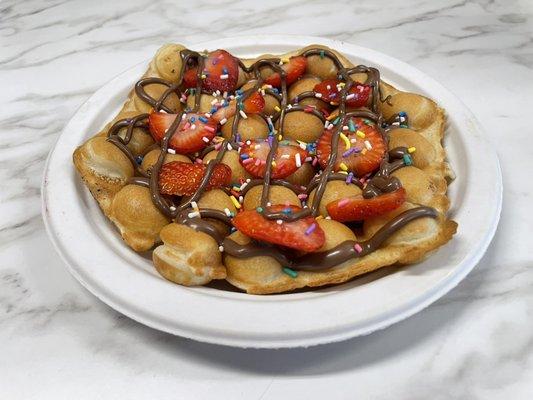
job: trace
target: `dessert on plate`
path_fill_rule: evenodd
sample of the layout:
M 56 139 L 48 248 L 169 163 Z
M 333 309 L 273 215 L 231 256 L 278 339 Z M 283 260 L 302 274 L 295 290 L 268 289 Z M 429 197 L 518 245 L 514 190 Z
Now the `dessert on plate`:
M 283 55 L 265 55 L 252 59 L 240 59 L 224 50 L 196 52 L 176 44 L 167 44 L 158 51 L 144 75 L 135 85 L 117 116 L 98 133 L 76 149 L 73 156 L 76 169 L 107 217 L 116 225 L 125 243 L 137 252 L 151 251 L 155 268 L 166 279 L 186 286 L 201 285 L 221 279 L 250 294 L 269 294 L 339 283 L 385 266 L 418 263 L 452 238 L 458 225 L 446 217 L 450 202 L 445 192 L 453 176 L 441 143 L 445 129 L 445 112 L 430 98 L 398 90 L 380 79 L 380 71 L 370 66 L 354 65 L 339 52 L 317 44 Z

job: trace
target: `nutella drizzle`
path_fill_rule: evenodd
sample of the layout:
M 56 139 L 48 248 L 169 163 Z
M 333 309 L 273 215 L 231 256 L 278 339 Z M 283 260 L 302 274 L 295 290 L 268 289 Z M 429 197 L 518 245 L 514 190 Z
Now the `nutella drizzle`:
M 179 113 L 160 143 L 161 151 L 156 162 L 148 173 L 142 169 L 128 146 L 136 127 L 148 134 L 147 113 L 117 121 L 108 131 L 108 140 L 117 146 L 131 161 L 135 169 L 135 176 L 128 182 L 149 188 L 153 202 L 160 211 L 174 221 L 210 235 L 223 247 L 225 253 L 240 258 L 259 256 L 271 256 L 283 265 L 298 270 L 316 271 L 334 267 L 352 258 L 362 257 L 378 249 L 390 236 L 413 220 L 424 217 L 438 218 L 436 210 L 430 207 L 421 206 L 405 211 L 389 221 L 368 240 L 360 242 L 348 240 L 327 251 L 311 253 L 296 258 L 293 251 L 269 244 L 252 241 L 244 245 L 239 244 L 224 235 L 212 224 L 202 218 L 212 218 L 223 222 L 231 227 L 231 218 L 223 212 L 215 209 L 199 209 L 199 217 L 189 217 L 190 203 L 198 201 L 206 188 L 216 165 L 220 163 L 227 149 L 238 149 L 237 132 L 241 114 L 236 111 L 233 117 L 231 137 L 222 141 L 217 156 L 207 164 L 206 172 L 194 194 L 177 204 L 169 197 L 160 194 L 158 179 L 168 148 L 169 141 L 188 112 L 198 112 L 202 93 L 212 94 L 202 90 L 202 79 L 205 57 L 196 51 L 182 50 L 180 54 L 182 62 L 178 81 L 173 83 L 157 77 L 142 78 L 135 85 L 135 94 L 156 111 L 175 113 L 164 103 L 173 92 L 181 99 L 184 94 L 181 90 L 185 67 L 197 67 L 197 87 L 188 92 L 196 97 L 192 110 L 185 109 Z M 278 145 L 278 140 L 272 140 L 267 158 L 264 179 L 253 179 L 240 191 L 243 196 L 253 187 L 263 185 L 260 204 L 265 218 L 290 222 L 309 216 L 317 217 L 320 203 L 329 180 L 346 180 L 346 175 L 333 171 L 338 152 L 333 151 L 325 168 L 309 182 L 307 187 L 296 186 L 285 180 L 271 180 L 272 164 Z M 310 49 L 300 54 L 306 57 L 317 55 L 331 59 L 338 70 L 338 78 L 345 83 L 340 93 L 341 97 L 339 104 L 337 122 L 332 132 L 331 149 L 337 149 L 340 129 L 352 116 L 371 120 L 388 145 L 388 130 L 407 124 L 407 116 L 403 115 L 398 123 L 398 114 L 389 121 L 384 121 L 377 102 L 389 102 L 390 96 L 383 99 L 380 90 L 380 75 L 377 69 L 361 65 L 346 69 L 333 52 L 323 49 Z M 303 99 L 316 97 L 314 91 L 303 92 L 288 104 L 286 76 L 278 58 L 259 59 L 248 68 L 238 59 L 239 67 L 256 81 L 253 87 L 238 97 L 241 103 L 263 86 L 262 68 L 269 68 L 281 76 L 281 92 L 268 88 L 263 89 L 266 94 L 273 96 L 280 102 L 280 110 L 269 120 L 278 125 L 278 132 L 269 133 L 283 136 L 284 119 L 289 112 L 304 111 L 311 113 L 325 123 L 326 119 L 321 111 L 297 104 Z M 401 188 L 401 182 L 390 174 L 405 165 L 404 157 L 409 151 L 404 147 L 396 147 L 386 153 L 378 171 L 364 185 L 356 178 L 351 183 L 361 188 L 363 197 L 369 198 Z M 269 195 L 271 185 L 285 186 L 298 194 L 310 194 L 311 190 L 316 190 L 313 202 L 294 213 L 273 212 L 269 207 Z M 364 83 L 372 87 L 370 110 L 360 109 L 353 111 L 347 111 L 346 99 L 351 87 L 356 83 L 350 75 L 364 73 L 368 77 Z M 168 87 L 156 100 L 146 92 L 145 87 L 152 84 L 159 84 Z M 215 147 L 211 144 L 200 153 L 202 157 Z M 122 129 L 126 129 L 124 137 L 120 136 Z M 267 116 L 260 114 L 265 121 L 269 122 Z M 359 244 L 359 252 L 354 248 Z M 273 125 L 268 128 L 274 130 Z

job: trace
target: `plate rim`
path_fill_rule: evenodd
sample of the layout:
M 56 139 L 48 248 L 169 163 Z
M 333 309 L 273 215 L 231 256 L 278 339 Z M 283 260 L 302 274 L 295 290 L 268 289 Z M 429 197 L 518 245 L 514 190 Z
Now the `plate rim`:
M 441 297 L 455 287 L 477 264 L 486 251 L 496 231 L 501 213 L 503 188 L 500 164 L 494 149 L 489 152 L 494 166 L 496 188 L 494 199 L 494 206 L 490 228 L 479 242 L 476 252 L 472 252 L 460 263 L 461 269 L 456 265 L 453 272 L 432 289 L 432 294 L 426 295 L 424 299 L 415 298 L 403 306 L 403 310 L 397 310 L 379 321 L 357 328 L 344 327 L 342 332 L 313 335 L 306 337 L 265 340 L 249 337 L 220 336 L 220 332 L 214 335 L 206 332 L 193 332 L 185 328 L 179 330 L 175 325 L 171 328 L 158 320 L 148 318 L 118 302 L 112 296 L 93 286 L 85 276 L 75 267 L 76 262 L 62 246 L 47 209 L 49 196 L 47 182 L 51 160 L 58 144 L 70 125 L 76 118 L 81 110 L 102 90 L 131 71 L 146 63 L 143 61 L 118 75 L 103 85 L 82 104 L 67 123 L 55 142 L 47 158 L 41 187 L 42 199 L 42 213 L 46 231 L 56 251 L 67 266 L 70 273 L 88 290 L 102 301 L 123 314 L 143 324 L 162 331 L 210 343 L 242 347 L 268 348 L 299 347 L 335 342 L 358 336 L 365 335 L 387 327 L 420 311 Z M 321 43 L 333 48 L 340 48 L 346 46 L 363 51 L 371 57 L 389 62 L 393 61 L 403 68 L 406 68 L 431 83 L 451 99 L 462 106 L 465 114 L 474 125 L 474 129 L 480 134 L 487 145 L 487 138 L 481 126 L 471 111 L 462 103 L 460 99 L 434 80 L 410 65 L 371 49 L 340 41 L 310 36 L 282 35 L 255 35 L 251 36 L 240 36 L 196 43 L 189 46 L 199 48 L 203 46 L 213 48 L 234 41 L 240 46 L 260 44 L 266 46 L 285 45 L 289 42 L 297 46 L 314 43 Z

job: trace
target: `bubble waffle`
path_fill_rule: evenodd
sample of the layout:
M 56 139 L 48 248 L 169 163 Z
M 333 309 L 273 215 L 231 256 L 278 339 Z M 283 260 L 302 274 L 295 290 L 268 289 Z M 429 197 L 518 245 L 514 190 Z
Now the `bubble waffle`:
M 344 282 L 358 275 L 392 264 L 407 264 L 419 261 L 452 238 L 457 224 L 445 217 L 450 204 L 445 192 L 453 174 L 446 161 L 442 143 L 445 121 L 444 112 L 431 100 L 416 94 L 399 91 L 381 80 L 378 69 L 353 64 L 336 51 L 316 44 L 281 56 L 265 55 L 252 60 L 239 60 L 221 49 L 204 55 L 173 44 L 160 48 L 142 79 L 138 81 L 116 118 L 74 152 L 74 164 L 106 216 L 117 226 L 125 242 L 137 252 L 152 250 L 154 265 L 164 278 L 183 285 L 204 285 L 215 279 L 224 279 L 248 293 L 267 294 Z

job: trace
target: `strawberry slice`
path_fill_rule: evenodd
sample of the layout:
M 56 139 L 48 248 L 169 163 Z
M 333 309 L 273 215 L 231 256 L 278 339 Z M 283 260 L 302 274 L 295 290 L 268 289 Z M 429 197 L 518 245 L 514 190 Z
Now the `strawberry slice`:
M 315 251 L 321 248 L 325 241 L 325 233 L 316 222 L 315 218 L 310 216 L 290 222 L 283 221 L 280 225 L 276 220 L 269 220 L 256 210 L 246 210 L 239 213 L 233 218 L 232 222 L 235 227 L 244 234 L 254 239 L 288 247 L 307 252 Z M 280 211 L 295 212 L 300 211 L 302 208 L 295 206 L 275 205 L 268 208 L 269 211 L 282 212 Z
M 353 221 L 359 221 L 384 214 L 397 208 L 406 201 L 406 190 L 402 187 L 394 191 L 371 198 L 366 199 L 361 195 L 354 196 L 333 201 L 326 206 L 328 212 L 332 219 L 342 222 Z
M 288 63 L 284 63 L 281 67 L 286 73 L 286 82 L 287 86 L 291 84 L 304 74 L 307 66 L 307 58 L 303 56 L 295 56 L 290 58 Z M 265 83 L 271 85 L 275 87 L 281 87 L 281 78 L 279 73 L 275 72 L 269 76 L 265 79 Z
M 194 163 L 186 163 L 179 161 L 173 161 L 163 165 L 159 174 L 159 183 L 160 193 L 168 195 L 189 196 L 193 194 L 198 188 L 202 179 L 206 173 L 207 165 Z M 224 186 L 229 185 L 231 178 L 231 168 L 225 164 L 220 163 L 215 166 L 206 188 L 208 190 Z
M 243 103 L 243 110 L 246 114 L 250 114 L 259 113 L 264 109 L 265 105 L 265 101 L 262 95 L 257 92 L 253 92 Z M 228 119 L 234 116 L 237 111 L 237 100 L 232 100 L 227 106 L 219 108 L 212 116 L 214 120 L 218 123 L 224 119 Z
M 321 93 L 321 100 L 328 102 L 332 105 L 337 105 L 340 103 L 341 95 L 341 89 L 339 85 L 340 81 L 333 79 L 327 79 L 315 85 L 314 90 L 317 93 Z M 347 98 L 346 105 L 353 107 L 362 107 L 366 105 L 371 93 L 371 86 L 355 82 L 350 89 Z
M 278 145 L 273 161 L 271 177 L 274 179 L 282 179 L 292 174 L 301 166 L 308 155 L 308 152 L 300 147 L 295 141 L 283 140 Z M 271 148 L 270 140 L 277 140 L 274 138 L 268 139 L 247 140 L 241 148 L 240 157 L 240 162 L 243 166 L 245 170 L 255 177 L 263 178 L 266 170 L 266 161 Z
M 219 49 L 208 54 L 204 63 L 204 68 L 202 72 L 205 77 L 202 81 L 202 88 L 209 91 L 234 91 L 238 80 L 239 66 L 237 59 L 228 52 L 224 50 Z M 197 67 L 193 67 L 185 72 L 183 79 L 184 87 L 192 88 L 197 86 Z
M 340 130 L 350 140 L 350 148 L 347 148 L 345 141 L 339 138 L 337 150 L 337 158 L 334 167 L 335 171 L 346 169 L 352 172 L 359 177 L 371 172 L 378 168 L 384 156 L 387 149 L 385 141 L 375 125 L 360 118 L 352 118 L 350 123 L 347 126 L 352 130 Z M 317 146 L 317 157 L 323 169 L 327 166 L 331 153 L 331 142 L 333 131 L 326 129 L 318 141 Z
M 201 115 L 193 113 L 188 113 L 184 119 L 180 122 L 175 132 L 169 142 L 169 147 L 181 154 L 187 154 L 199 151 L 206 147 L 216 134 L 217 128 L 217 122 L 212 118 L 207 118 Z M 178 115 L 152 111 L 149 116 L 148 121 L 151 134 L 156 142 L 160 142 Z

